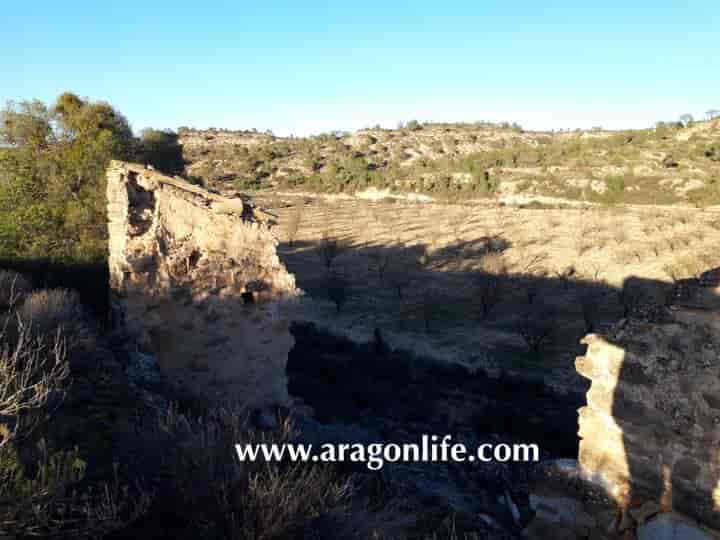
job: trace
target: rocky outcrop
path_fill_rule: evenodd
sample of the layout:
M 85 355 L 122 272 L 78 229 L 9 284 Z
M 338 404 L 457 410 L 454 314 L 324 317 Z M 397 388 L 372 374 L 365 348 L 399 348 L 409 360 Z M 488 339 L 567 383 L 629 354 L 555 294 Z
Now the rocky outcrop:
M 715 310 L 719 291 L 704 287 L 681 306 L 676 306 L 661 323 L 625 320 L 604 336 L 592 335 L 583 340 L 588 346 L 586 355 L 576 360 L 577 371 L 592 381 L 587 397 L 587 406 L 579 410 L 580 464 L 586 474 L 605 487 L 622 507 L 633 508 L 649 501 L 657 502 L 663 511 L 676 511 L 688 515 L 713 528 L 720 528 L 720 455 L 718 451 L 720 440 L 720 317 Z
M 288 353 L 294 343 L 284 314 L 287 302 L 298 294 L 294 280 L 277 257 L 275 239 L 268 225 L 257 219 L 250 207 L 240 199 L 229 199 L 209 192 L 176 177 L 168 177 L 139 165 L 113 161 L 108 169 L 109 263 L 112 308 L 116 323 L 124 328 L 136 343 L 140 352 L 157 355 L 165 379 L 189 391 L 214 399 L 238 399 L 254 406 L 284 402 L 288 398 L 285 368 Z

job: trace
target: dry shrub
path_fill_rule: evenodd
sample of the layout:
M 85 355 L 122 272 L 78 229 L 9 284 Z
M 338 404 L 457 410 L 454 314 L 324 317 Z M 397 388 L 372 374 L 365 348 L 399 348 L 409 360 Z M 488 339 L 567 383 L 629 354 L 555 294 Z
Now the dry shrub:
M 0 334 L 0 447 L 26 436 L 36 427 L 46 419 L 49 414 L 64 399 L 69 371 L 64 340 L 60 332 L 56 332 L 51 336 L 33 337 L 27 328 L 21 325 L 14 339 L 8 339 L 6 333 Z
M 319 520 L 343 515 L 353 490 L 350 479 L 341 479 L 332 468 L 303 462 L 289 463 L 267 462 L 263 460 L 239 462 L 234 449 L 234 444 L 286 443 L 292 440 L 294 433 L 288 420 L 282 421 L 273 431 L 259 432 L 252 428 L 249 414 L 239 407 L 211 409 L 202 415 L 194 417 L 178 413 L 176 408 L 171 407 L 160 424 L 169 438 L 166 457 L 173 489 L 172 509 L 197 532 L 203 531 L 203 537 L 220 537 L 232 540 L 276 540 L 306 537 Z
M 16 310 L 17 319 L 22 326 L 29 329 L 36 339 L 52 339 L 59 331 L 62 335 L 68 348 L 71 353 L 81 347 L 88 347 L 92 345 L 93 339 L 87 320 L 78 295 L 75 291 L 71 291 L 64 289 L 39 290 L 28 295 L 23 303 Z
M 315 525 L 316 520 L 327 517 L 322 514 L 333 514 L 342 512 L 340 508 L 344 504 L 351 492 L 350 484 L 346 482 L 338 482 L 335 475 L 330 469 L 314 466 L 309 467 L 301 463 L 295 463 L 284 469 L 269 466 L 265 471 L 251 474 L 243 501 L 242 510 L 244 514 L 242 522 L 236 521 L 233 525 L 233 534 L 231 538 L 246 539 L 270 539 L 287 538 L 296 531 L 306 531 Z
M 125 528 L 144 514 L 149 508 L 153 495 L 139 485 L 131 490 L 117 480 L 81 492 L 76 489 L 84 477 L 86 464 L 80 457 L 78 450 L 49 452 L 42 442 L 38 446 L 40 457 L 35 465 L 36 473 L 28 476 L 12 445 L 0 448 L 0 535 L 4 538 L 37 538 L 70 539 L 101 538 L 114 531 Z
M 127 525 L 145 512 L 149 506 L 152 495 L 141 488 L 131 492 L 117 480 L 81 492 L 76 489 L 84 477 L 86 464 L 81 458 L 78 450 L 51 452 L 41 438 L 34 453 L 39 456 L 33 465 L 34 473 L 29 473 L 19 458 L 19 448 L 27 444 L 29 436 L 46 422 L 62 401 L 67 391 L 69 370 L 63 336 L 58 330 L 47 336 L 37 335 L 19 322 L 16 335 L 10 340 L 4 333 L 0 337 L 0 538 L 97 538 Z
M 10 310 L 21 302 L 24 297 L 31 291 L 31 286 L 28 280 L 18 273 L 10 270 L 0 270 L 0 311 Z

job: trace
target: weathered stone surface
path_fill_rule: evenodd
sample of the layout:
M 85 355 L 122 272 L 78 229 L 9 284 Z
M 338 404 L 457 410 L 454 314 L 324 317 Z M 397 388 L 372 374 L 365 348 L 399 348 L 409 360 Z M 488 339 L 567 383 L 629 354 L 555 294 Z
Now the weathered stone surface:
M 720 528 L 720 399 L 720 318 L 712 311 L 681 306 L 675 308 L 665 322 L 653 324 L 632 320 L 624 321 L 605 336 L 592 335 L 583 340 L 588 346 L 586 355 L 575 360 L 578 372 L 591 380 L 586 406 L 579 411 L 579 462 L 587 477 L 602 479 L 608 491 L 622 507 L 635 508 L 648 501 L 664 510 L 682 512 L 715 529 Z
M 113 305 L 117 320 L 137 343 L 140 350 L 155 355 L 165 379 L 193 393 L 213 399 L 237 399 L 252 405 L 265 405 L 287 401 L 287 389 L 285 369 L 288 352 L 293 344 L 284 309 L 286 302 L 298 294 L 293 276 L 287 272 L 276 254 L 276 241 L 269 227 L 255 218 L 252 210 L 239 199 L 230 199 L 211 193 L 177 178 L 167 177 L 139 165 L 113 161 L 108 169 L 109 265 Z

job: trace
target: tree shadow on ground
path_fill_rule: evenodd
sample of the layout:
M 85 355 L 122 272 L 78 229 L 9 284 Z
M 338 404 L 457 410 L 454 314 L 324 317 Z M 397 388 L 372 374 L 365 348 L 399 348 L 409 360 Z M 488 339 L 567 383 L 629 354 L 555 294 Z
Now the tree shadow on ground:
M 561 271 L 541 267 L 541 262 L 536 256 L 534 264 L 521 262 L 520 268 L 512 268 L 502 254 L 512 245 L 504 237 L 487 237 L 472 241 L 460 241 L 436 250 L 428 244 L 392 245 L 352 244 L 344 240 L 330 263 L 323 256 L 324 240 L 280 244 L 278 251 L 281 259 L 296 277 L 298 286 L 315 298 L 327 298 L 327 276 L 329 271 L 341 272 L 346 279 L 348 289 L 347 312 L 374 313 L 397 330 L 422 331 L 424 326 L 436 335 L 456 329 L 468 332 L 488 332 L 490 337 L 485 342 L 487 350 L 495 349 L 492 336 L 497 336 L 502 349 L 521 355 L 524 349 L 536 355 L 542 350 L 577 354 L 581 352 L 579 341 L 585 334 L 619 319 L 631 308 L 634 297 L 623 293 L 622 289 L 581 276 L 572 267 Z

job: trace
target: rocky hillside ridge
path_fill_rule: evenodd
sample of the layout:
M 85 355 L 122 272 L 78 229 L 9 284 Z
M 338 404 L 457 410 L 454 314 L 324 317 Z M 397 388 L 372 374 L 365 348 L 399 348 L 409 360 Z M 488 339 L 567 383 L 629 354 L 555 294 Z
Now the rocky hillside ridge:
M 240 199 L 229 199 L 206 191 L 180 179 L 165 176 L 139 165 L 115 161 L 108 168 L 109 264 L 113 306 L 117 324 L 122 325 L 141 351 L 156 355 L 166 378 L 179 387 L 215 399 L 242 398 L 246 403 L 258 405 L 287 401 L 285 366 L 293 341 L 284 312 L 284 303 L 298 294 L 294 278 L 281 263 L 276 253 L 276 241 L 268 226 L 254 218 L 251 208 Z
M 180 134 L 188 175 L 222 190 L 271 188 L 353 193 L 372 188 L 428 194 L 441 198 L 503 197 L 507 202 L 552 199 L 594 202 L 617 202 L 647 204 L 687 203 L 705 205 L 720 204 L 720 119 L 685 126 L 663 125 L 653 129 L 620 131 L 530 132 L 516 127 L 485 124 L 417 124 L 399 129 L 364 129 L 351 134 L 326 134 L 305 138 L 279 138 L 268 133 L 182 130 Z

